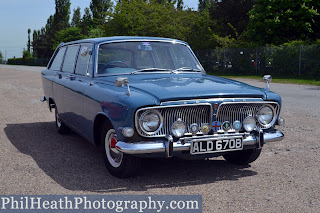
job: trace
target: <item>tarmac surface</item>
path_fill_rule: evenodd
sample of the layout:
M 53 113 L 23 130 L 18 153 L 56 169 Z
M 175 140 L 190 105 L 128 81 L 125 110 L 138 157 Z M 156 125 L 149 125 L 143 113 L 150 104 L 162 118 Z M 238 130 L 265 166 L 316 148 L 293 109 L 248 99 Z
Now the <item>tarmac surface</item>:
M 54 114 L 50 112 L 46 104 L 38 101 L 43 94 L 41 80 L 40 67 L 33 67 L 0 65 L 0 195 L 21 195 L 30 194 L 35 195 L 56 194 L 60 195 L 69 194 L 137 194 L 152 195 L 201 194 L 203 201 L 203 212 L 320 212 L 320 160 L 319 156 L 320 148 L 320 87 L 301 85 L 270 83 L 271 90 L 280 94 L 283 100 L 283 106 L 281 115 L 286 121 L 285 127 L 281 128 L 285 135 L 285 139 L 279 142 L 269 143 L 264 146 L 260 158 L 249 166 L 236 166 L 227 164 L 221 157 L 208 160 L 196 161 L 187 161 L 174 159 L 166 160 L 145 160 L 142 168 L 136 177 L 125 179 L 118 179 L 110 175 L 106 169 L 99 153 L 95 147 L 74 133 L 64 136 L 58 134 L 55 129 Z M 265 87 L 264 83 L 252 80 L 238 79 L 243 82 L 260 87 Z

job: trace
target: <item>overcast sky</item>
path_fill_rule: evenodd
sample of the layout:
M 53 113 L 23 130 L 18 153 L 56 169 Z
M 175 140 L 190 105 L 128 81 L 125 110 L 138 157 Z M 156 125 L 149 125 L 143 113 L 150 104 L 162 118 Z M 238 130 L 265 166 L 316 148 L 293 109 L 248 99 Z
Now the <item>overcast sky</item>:
M 55 5 L 54 0 L 0 0 L 0 50 L 5 58 L 9 58 L 18 57 L 22 57 L 23 48 L 26 48 L 27 38 L 27 31 L 30 27 L 31 31 L 40 29 L 45 26 L 47 19 L 50 15 L 54 14 L 55 10 Z M 71 11 L 73 11 L 73 8 L 80 7 L 83 15 L 84 8 L 89 6 L 91 0 L 71 0 Z M 198 4 L 198 0 L 184 0 L 184 5 L 190 8 L 197 9 Z M 32 38 L 32 32 L 31 35 Z

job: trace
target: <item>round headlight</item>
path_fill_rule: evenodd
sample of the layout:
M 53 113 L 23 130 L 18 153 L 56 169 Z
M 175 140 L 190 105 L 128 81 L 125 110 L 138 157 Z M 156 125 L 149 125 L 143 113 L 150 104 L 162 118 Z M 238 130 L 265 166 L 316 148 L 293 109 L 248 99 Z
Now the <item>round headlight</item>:
M 257 115 L 257 119 L 261 125 L 265 127 L 270 124 L 273 120 L 274 116 L 274 112 L 272 108 L 269 106 L 264 106 L 257 112 L 256 117 Z
M 243 122 L 243 126 L 246 131 L 249 132 L 253 131 L 256 127 L 256 121 L 252 116 L 248 116 L 248 118 L 247 116 Z
M 184 134 L 186 130 L 186 126 L 184 122 L 179 118 L 178 120 L 173 123 L 171 130 L 172 134 L 176 137 L 182 137 Z
M 160 113 L 156 110 L 150 110 L 152 111 L 147 111 L 142 114 L 139 121 L 140 126 L 143 132 L 147 134 L 154 134 L 158 132 L 162 126 L 162 117 Z

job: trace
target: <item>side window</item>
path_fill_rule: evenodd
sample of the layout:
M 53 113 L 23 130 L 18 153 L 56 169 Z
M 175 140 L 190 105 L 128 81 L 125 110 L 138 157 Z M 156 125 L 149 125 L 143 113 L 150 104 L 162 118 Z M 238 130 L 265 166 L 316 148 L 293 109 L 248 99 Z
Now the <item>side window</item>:
M 90 52 L 92 51 L 92 45 L 81 45 L 80 52 L 78 56 L 78 60 L 77 61 L 75 73 L 78 74 L 82 75 L 86 75 L 87 72 L 89 59 L 91 58 Z
M 63 58 L 66 48 L 67 47 L 64 47 L 60 48 L 60 49 L 56 55 L 52 63 L 51 64 L 49 69 L 56 70 L 60 70 L 61 66 L 61 65 Z
M 74 69 L 74 66 L 76 57 L 79 47 L 78 45 L 73 45 L 75 46 L 69 46 L 66 52 L 65 58 L 63 64 L 62 71 L 64 72 L 68 72 L 72 73 Z

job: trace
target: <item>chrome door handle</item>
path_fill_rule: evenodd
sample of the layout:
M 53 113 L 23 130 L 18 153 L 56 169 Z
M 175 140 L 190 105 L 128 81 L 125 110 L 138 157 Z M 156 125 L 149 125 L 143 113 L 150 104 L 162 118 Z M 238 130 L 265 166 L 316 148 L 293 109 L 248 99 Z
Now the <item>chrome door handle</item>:
M 71 80 L 75 80 L 75 76 L 71 75 L 67 75 L 67 79 L 68 78 Z

